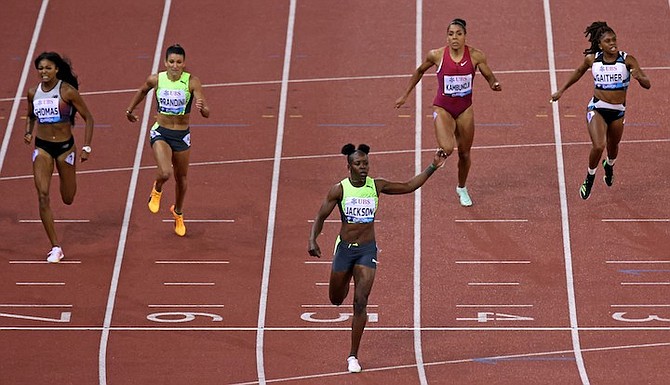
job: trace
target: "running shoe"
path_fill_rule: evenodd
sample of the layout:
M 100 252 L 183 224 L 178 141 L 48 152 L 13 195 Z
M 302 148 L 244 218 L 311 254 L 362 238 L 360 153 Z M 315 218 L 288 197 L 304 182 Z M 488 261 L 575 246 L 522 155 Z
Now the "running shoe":
M 593 184 L 595 178 L 595 174 L 593 175 L 587 174 L 586 178 L 581 186 L 580 190 L 580 194 L 581 198 L 585 200 L 589 198 Z
M 354 356 L 350 356 L 347 358 L 348 370 L 351 373 L 357 373 L 361 372 L 362 369 L 356 357 Z
M 59 246 L 53 246 L 51 250 L 47 255 L 47 262 L 52 263 L 57 263 L 61 261 L 64 257 L 64 254 L 62 250 Z
M 149 210 L 153 213 L 157 213 L 159 211 L 162 192 L 158 192 L 155 188 L 156 183 L 154 182 L 148 203 Z
M 174 205 L 170 206 L 170 210 L 174 218 L 175 222 L 175 233 L 180 236 L 184 236 L 186 232 L 186 228 L 184 223 L 183 214 L 177 214 L 174 209 Z
M 468 207 L 473 205 L 472 201 L 469 195 L 466 187 L 457 187 L 456 190 L 457 194 L 458 194 L 461 206 Z
M 603 166 L 605 173 L 604 180 L 607 186 L 612 186 L 613 182 L 614 175 L 613 174 L 613 165 L 608 165 L 607 160 L 603 160 Z

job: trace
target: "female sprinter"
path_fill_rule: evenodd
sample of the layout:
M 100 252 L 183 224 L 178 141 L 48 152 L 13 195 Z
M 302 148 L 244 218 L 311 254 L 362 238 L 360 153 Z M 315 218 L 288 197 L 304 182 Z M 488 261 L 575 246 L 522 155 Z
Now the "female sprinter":
M 80 114 L 85 121 L 84 144 L 80 153 L 80 161 L 87 161 L 92 150 L 90 146 L 93 134 L 94 120 L 78 91 L 78 79 L 72 71 L 70 63 L 55 52 L 43 52 L 34 60 L 34 65 L 42 82 L 37 87 L 29 89 L 27 95 L 28 106 L 26 130 L 24 136 L 24 142 L 29 145 L 32 141 L 33 133 L 36 126 L 35 147 L 32 157 L 34 180 L 38 195 L 40 217 L 52 246 L 47 255 L 47 262 L 56 263 L 65 258 L 55 230 L 53 215 L 50 205 L 50 185 L 55 163 L 59 175 L 61 200 L 67 205 L 72 204 L 76 193 L 76 149 L 72 132 L 76 111 Z
M 378 197 L 380 193 L 389 194 L 408 194 L 422 186 L 435 171 L 444 164 L 447 156 L 442 150 L 437 150 L 431 164 L 421 173 L 406 182 L 393 182 L 378 178 L 374 179 L 368 176 L 369 167 L 368 156 L 370 148 L 362 143 L 357 150 L 352 143 L 342 147 L 342 154 L 347 156 L 349 176 L 333 186 L 328 193 L 319 210 L 310 233 L 308 251 L 311 256 L 321 257 L 321 251 L 316 239 L 322 230 L 324 222 L 337 205 L 341 214 L 342 224 L 337 240 L 333 259 L 329 285 L 329 296 L 332 304 L 340 306 L 348 294 L 350 280 L 354 279 L 354 291 L 351 348 L 347 360 L 349 372 L 356 373 L 362 370 L 357 358 L 361 338 L 367 319 L 366 307 L 375 276 L 377 260 L 377 248 L 375 240 L 374 223 L 375 214 L 378 206 Z
M 470 152 L 474 137 L 474 113 L 472 107 L 473 80 L 476 68 L 481 72 L 492 90 L 501 91 L 500 84 L 487 64 L 486 57 L 482 51 L 465 44 L 466 34 L 466 22 L 461 19 L 455 19 L 448 25 L 447 38 L 447 46 L 430 50 L 423 63 L 416 69 L 404 94 L 396 100 L 394 107 L 398 108 L 404 104 L 408 96 L 427 70 L 433 66 L 437 67 L 438 90 L 433 102 L 433 114 L 436 137 L 439 147 L 449 156 L 456 145 L 458 149 L 458 185 L 456 189 L 461 206 L 472 206 L 472 201 L 467 190 L 466 185 L 471 163 Z
M 155 94 L 158 112 L 157 119 L 150 132 L 150 142 L 157 165 L 157 172 L 148 203 L 149 210 L 154 214 L 159 211 L 163 185 L 171 176 L 173 172 L 176 183 L 176 193 L 175 204 L 169 207 L 175 221 L 175 233 L 180 236 L 184 236 L 186 232 L 183 216 L 183 203 L 187 188 L 187 176 L 191 144 L 189 124 L 191 108 L 194 100 L 195 107 L 203 117 L 208 118 L 210 113 L 204 96 L 200 79 L 185 71 L 185 50 L 177 44 L 167 48 L 165 58 L 166 71 L 150 75 L 136 93 L 126 111 L 126 117 L 131 122 L 136 122 L 139 118 L 132 113 L 135 108 L 146 96 L 151 89 L 156 89 Z
M 631 76 L 645 89 L 652 87 L 649 80 L 633 56 L 618 50 L 616 35 L 612 29 L 604 22 L 595 22 L 586 28 L 585 35 L 590 43 L 590 47 L 584 50 L 585 57 L 582 63 L 573 73 L 564 86 L 551 96 L 551 102 L 558 101 L 564 91 L 579 80 L 590 67 L 594 80 L 595 87 L 594 94 L 587 107 L 586 121 L 592 144 L 589 156 L 587 175 L 580 189 L 580 197 L 585 200 L 589 198 L 594 181 L 596 170 L 601 159 L 603 151 L 607 148 L 607 157 L 602 163 L 605 172 L 604 179 L 607 186 L 613 186 L 613 167 L 618 154 L 618 146 L 623 134 L 626 96 Z

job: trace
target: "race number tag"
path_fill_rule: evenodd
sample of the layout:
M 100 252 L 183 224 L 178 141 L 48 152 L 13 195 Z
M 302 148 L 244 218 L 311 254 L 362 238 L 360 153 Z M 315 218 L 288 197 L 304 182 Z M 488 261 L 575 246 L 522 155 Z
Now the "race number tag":
M 443 94 L 449 96 L 456 97 L 460 97 L 468 95 L 472 92 L 472 77 L 471 73 L 466 75 L 451 76 L 445 75 L 444 78 L 444 85 Z

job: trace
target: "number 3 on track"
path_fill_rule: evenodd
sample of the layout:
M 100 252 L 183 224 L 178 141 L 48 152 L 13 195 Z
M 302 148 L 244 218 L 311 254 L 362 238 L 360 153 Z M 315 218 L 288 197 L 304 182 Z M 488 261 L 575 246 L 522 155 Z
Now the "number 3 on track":
M 662 318 L 657 315 L 653 314 L 648 315 L 646 318 L 628 318 L 624 317 L 627 312 L 617 312 L 612 314 L 612 318 L 619 321 L 630 322 L 644 322 L 655 321 L 670 322 L 670 319 Z

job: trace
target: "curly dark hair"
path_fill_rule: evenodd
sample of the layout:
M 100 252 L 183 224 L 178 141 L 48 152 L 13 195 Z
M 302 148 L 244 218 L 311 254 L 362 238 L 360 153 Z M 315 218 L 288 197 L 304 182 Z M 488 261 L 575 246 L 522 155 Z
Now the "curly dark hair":
M 609 32 L 615 34 L 612 28 L 608 26 L 606 22 L 602 21 L 597 21 L 588 26 L 584 32 L 585 35 L 588 39 L 591 44 L 589 48 L 585 49 L 583 53 L 586 55 L 590 54 L 594 54 L 600 51 L 599 44 L 601 38 L 605 33 Z
M 79 89 L 79 83 L 76 74 L 73 72 L 70 60 L 55 52 L 43 52 L 34 59 L 34 65 L 35 69 L 39 69 L 39 65 L 42 60 L 48 60 L 55 64 L 55 65 L 58 70 L 56 77 L 60 80 L 69 84 L 76 89 Z M 72 113 L 69 121 L 74 124 L 76 112 L 76 108 L 72 105 Z

